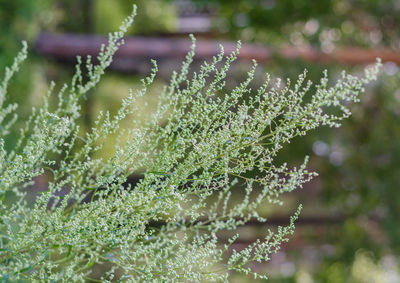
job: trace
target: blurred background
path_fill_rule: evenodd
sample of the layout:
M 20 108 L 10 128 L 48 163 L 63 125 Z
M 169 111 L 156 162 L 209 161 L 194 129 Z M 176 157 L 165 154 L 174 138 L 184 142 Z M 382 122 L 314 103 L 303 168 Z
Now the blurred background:
M 160 66 L 160 76 L 147 97 L 139 102 L 153 107 L 156 103 L 159 89 L 167 81 L 172 69 L 178 68 L 190 44 L 188 33 L 194 33 L 198 41 L 196 64 L 218 52 L 218 44 L 222 43 L 228 51 L 234 49 L 237 39 L 245 43 L 240 56 L 227 84 L 234 85 L 243 80 L 253 57 L 260 63 L 259 73 L 267 72 L 276 77 L 295 79 L 307 67 L 309 78 L 317 82 L 325 68 L 329 70 L 330 78 L 335 79 L 341 69 L 358 74 L 379 56 L 385 65 L 378 81 L 368 87 L 359 104 L 350 106 L 354 115 L 338 129 L 322 128 L 294 141 L 278 157 L 295 166 L 307 155 L 311 156 L 310 168 L 318 172 L 319 176 L 303 188 L 287 195 L 283 206 L 267 206 L 261 213 L 269 219 L 268 225 L 286 225 L 300 202 L 304 207 L 294 236 L 269 263 L 253 267 L 269 273 L 270 282 L 400 282 L 400 74 L 400 0 L 323 0 L 317 1 L 295 0 L 206 0 L 202 1 L 178 0 L 35 0 L 0 0 L 0 65 L 2 69 L 11 62 L 21 46 L 21 40 L 28 40 L 30 47 L 30 57 L 10 87 L 10 101 L 20 103 L 20 117 L 26 117 L 31 107 L 40 103 L 50 80 L 63 83 L 71 76 L 76 55 L 96 54 L 107 33 L 116 30 L 121 22 L 130 12 L 133 3 L 138 5 L 138 13 L 126 44 L 117 55 L 111 69 L 93 93 L 86 97 L 81 125 L 89 129 L 98 111 L 104 109 L 117 110 L 120 102 L 150 69 L 149 58 L 157 59 Z M 244 245 L 265 234 L 266 225 L 251 224 L 240 229 Z M 10 149 L 15 142 L 17 130 L 6 143 Z M 245 278 L 234 275 L 231 282 L 246 282 Z M 101 154 L 106 156 L 113 145 L 111 141 Z M 47 182 L 43 175 L 36 183 Z

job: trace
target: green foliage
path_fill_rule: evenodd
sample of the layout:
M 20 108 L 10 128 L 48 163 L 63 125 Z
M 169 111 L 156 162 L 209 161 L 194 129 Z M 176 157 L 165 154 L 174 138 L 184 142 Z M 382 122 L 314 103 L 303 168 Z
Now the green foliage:
M 40 24 L 44 22 L 51 22 L 52 18 L 47 11 L 45 12 L 50 4 L 50 0 L 27 1 L 21 0 L 12 1 L 0 0 L 0 26 L 1 30 L 0 41 L 0 64 L 5 65 L 10 64 L 21 39 L 32 39 L 37 34 Z
M 361 247 L 365 250 L 370 252 L 377 262 L 387 260 L 388 257 L 393 257 L 398 262 L 400 234 L 399 226 L 395 224 L 400 213 L 398 187 L 398 171 L 400 155 L 400 130 L 399 126 L 400 118 L 399 112 L 400 106 L 398 86 L 400 81 L 397 74 L 384 77 L 384 83 L 380 83 L 373 94 L 366 97 L 354 109 L 354 114 L 347 124 L 338 130 L 335 137 L 327 135 L 326 140 L 341 150 L 344 157 L 343 162 L 339 167 L 328 164 L 320 167 L 320 174 L 326 176 L 323 181 L 324 186 L 323 197 L 325 205 L 333 207 L 338 211 L 343 211 L 346 216 L 346 224 L 340 232 L 341 238 L 334 241 L 337 252 L 326 259 L 327 263 L 339 262 L 348 265 L 357 259 L 357 253 Z M 339 186 L 345 190 L 338 190 Z
M 173 72 L 170 82 L 160 93 L 158 106 L 149 120 L 140 123 L 131 116 L 137 109 L 135 102 L 146 94 L 157 73 L 156 63 L 149 77 L 142 80 L 142 88 L 133 91 L 123 100 L 117 114 L 112 116 L 107 112 L 100 112 L 93 128 L 82 136 L 77 121 L 80 116 L 80 103 L 85 94 L 97 85 L 117 49 L 123 42 L 122 38 L 133 20 L 133 14 L 122 23 L 119 31 L 110 35 L 108 44 L 102 48 L 95 66 L 88 57 L 85 66 L 88 73 L 82 74 L 80 57 L 71 83 L 63 85 L 57 95 L 58 101 L 56 106 L 49 102 L 56 85 L 52 82 L 42 107 L 35 109 L 21 132 L 17 145 L 10 151 L 4 150 L 4 141 L 16 118 L 13 114 L 17 105 L 3 105 L 9 80 L 26 56 L 26 46 L 7 71 L 0 90 L 0 115 L 1 127 L 0 152 L 0 232 L 0 275 L 4 281 L 45 281 L 80 282 L 87 280 L 116 281 L 227 281 L 230 272 L 234 271 L 258 277 L 266 277 L 251 270 L 251 263 L 268 261 L 293 232 L 301 207 L 294 214 L 288 226 L 268 231 L 265 237 L 240 250 L 233 248 L 240 235 L 234 235 L 223 245 L 218 234 L 222 231 L 234 231 L 251 220 L 267 221 L 258 214 L 259 207 L 268 203 L 281 203 L 280 196 L 299 187 L 316 175 L 306 169 L 307 159 L 298 168 L 291 168 L 286 164 L 277 164 L 276 158 L 282 147 L 294 138 L 323 125 L 338 127 L 342 119 L 351 115 L 346 103 L 356 101 L 365 84 L 376 78 L 380 63 L 365 70 L 365 75 L 360 78 L 344 73 L 334 85 L 328 86 L 327 72 L 315 87 L 307 80 L 304 72 L 293 86 L 290 81 L 270 83 L 268 74 L 264 84 L 254 91 L 249 87 L 255 75 L 256 62 L 244 81 L 231 90 L 226 90 L 225 81 L 231 64 L 236 60 L 240 48 L 226 56 L 223 50 L 209 62 L 204 62 L 198 72 L 190 72 L 190 66 L 194 55 L 195 43 L 178 72 Z M 35 178 L 45 172 L 53 174 L 46 189 L 37 196 L 33 205 L 29 206 L 26 199 Z M 117 134 L 120 138 L 111 158 L 94 157 L 107 141 L 108 137 Z M 143 172 L 143 178 L 134 186 L 125 185 L 127 177 L 136 172 Z M 93 268 L 101 266 L 106 272 L 99 278 L 94 278 Z M 230 197 L 233 190 L 239 190 L 244 196 L 239 202 Z M 124 129 L 119 127 L 123 120 L 129 120 L 132 128 Z
M 141 12 L 135 19 L 135 25 L 131 30 L 130 34 L 147 34 L 165 32 L 171 32 L 176 30 L 177 22 L 177 8 L 168 1 L 153 0 L 135 1 L 135 2 Z M 131 0 L 110 1 L 104 0 L 98 0 L 95 5 L 95 21 L 96 31 L 103 33 L 107 33 L 111 30 L 115 30 L 126 15 L 126 13 L 132 4 Z
M 77 33 L 98 33 L 105 34 L 118 28 L 120 23 L 126 16 L 132 4 L 132 0 L 116 0 L 112 1 L 104 0 L 98 0 L 94 1 L 90 0 L 75 1 L 65 0 L 57 0 L 61 7 L 60 12 L 61 16 L 58 27 L 59 29 Z M 172 32 L 176 30 L 177 24 L 177 7 L 171 1 L 159 0 L 138 0 L 134 1 L 142 13 L 135 18 L 135 26 L 130 29 L 127 34 L 137 34 L 144 35 L 158 33 Z
M 342 0 L 324 0 L 318 1 L 296 0 L 237 0 L 233 6 L 230 0 L 196 0 L 197 5 L 213 7 L 214 10 L 218 10 L 220 15 L 216 20 L 216 28 L 237 38 L 272 44 L 286 44 L 290 42 L 295 45 L 306 45 L 310 44 L 322 47 L 324 51 L 331 52 L 334 45 L 358 45 L 366 47 L 377 46 L 391 46 L 397 49 L 399 37 L 396 28 L 400 23 L 400 10 L 397 6 L 396 1 L 390 0 L 356 0 L 352 1 Z

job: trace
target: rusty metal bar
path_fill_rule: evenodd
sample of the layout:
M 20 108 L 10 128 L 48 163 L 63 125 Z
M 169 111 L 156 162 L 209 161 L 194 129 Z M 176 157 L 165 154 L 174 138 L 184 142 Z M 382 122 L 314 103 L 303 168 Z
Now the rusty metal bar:
M 179 38 L 132 37 L 125 38 L 125 44 L 120 47 L 114 58 L 111 68 L 118 71 L 136 71 L 141 68 L 135 64 L 146 62 L 151 58 L 157 60 L 172 59 L 181 61 L 185 57 L 191 46 L 191 40 Z M 35 49 L 41 55 L 65 61 L 75 61 L 77 55 L 84 56 L 90 55 L 93 56 L 97 55 L 101 44 L 106 43 L 107 39 L 103 36 L 91 35 L 63 34 L 41 33 L 36 42 Z M 230 53 L 236 49 L 236 43 L 225 41 L 219 42 L 212 40 L 197 40 L 196 45 L 196 54 L 195 59 L 201 60 L 208 59 L 217 54 L 220 50 L 220 44 L 223 46 L 226 53 Z M 269 50 L 261 45 L 243 45 L 240 51 L 239 60 L 250 60 L 254 59 L 261 62 L 268 60 L 271 56 Z
M 354 47 L 348 47 L 338 48 L 330 53 L 325 53 L 321 51 L 310 47 L 304 48 L 289 46 L 277 49 L 272 49 L 260 44 L 244 44 L 240 51 L 239 60 L 250 60 L 254 59 L 261 63 L 270 60 L 272 56 L 276 56 L 287 59 L 301 59 L 307 61 L 320 63 L 335 62 L 354 65 L 361 64 L 365 64 L 376 61 L 377 56 L 381 58 L 383 62 L 392 62 L 400 64 L 400 50 L 382 49 L 365 49 Z M 143 71 L 141 64 L 146 64 L 150 58 L 158 60 L 182 60 L 186 55 L 190 47 L 191 43 L 190 39 L 158 37 L 129 37 L 125 39 L 125 44 L 118 50 L 111 68 L 117 71 Z M 105 36 L 91 35 L 41 33 L 36 42 L 35 49 L 38 53 L 48 57 L 52 57 L 59 60 L 74 62 L 77 55 L 85 56 L 89 55 L 94 56 L 98 53 L 101 44 L 107 41 Z M 229 41 L 220 41 L 205 39 L 198 39 L 196 46 L 196 54 L 195 59 L 202 60 L 208 59 L 215 55 L 219 52 L 219 44 L 223 45 L 226 53 L 232 52 L 236 47 L 236 43 Z

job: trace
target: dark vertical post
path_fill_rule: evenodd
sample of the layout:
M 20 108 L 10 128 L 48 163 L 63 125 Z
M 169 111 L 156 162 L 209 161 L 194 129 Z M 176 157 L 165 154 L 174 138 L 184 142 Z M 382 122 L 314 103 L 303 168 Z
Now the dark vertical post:
M 82 31 L 87 34 L 92 34 L 94 31 L 94 20 L 93 15 L 94 11 L 93 0 L 82 0 L 81 4 L 82 12 L 82 21 L 83 25 L 82 27 Z M 92 119 L 93 111 L 93 104 L 94 104 L 92 91 L 90 91 L 83 102 L 83 116 L 85 127 L 89 130 L 91 128 L 93 123 Z

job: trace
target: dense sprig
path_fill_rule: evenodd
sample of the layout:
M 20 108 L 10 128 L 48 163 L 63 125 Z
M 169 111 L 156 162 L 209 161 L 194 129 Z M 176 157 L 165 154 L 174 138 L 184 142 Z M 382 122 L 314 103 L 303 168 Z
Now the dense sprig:
M 0 276 L 5 280 L 25 280 L 35 282 L 82 282 L 87 280 L 114 281 L 226 281 L 231 270 L 261 276 L 250 269 L 250 263 L 267 261 L 294 230 L 294 223 L 300 212 L 301 206 L 291 219 L 289 226 L 280 228 L 240 251 L 231 248 L 238 236 L 231 237 L 225 245 L 220 241 L 218 232 L 236 229 L 251 220 L 265 221 L 257 212 L 262 204 L 279 202 L 280 194 L 292 191 L 316 175 L 306 169 L 307 157 L 299 168 L 289 168 L 287 164 L 276 164 L 275 158 L 282 147 L 292 139 L 322 125 L 339 126 L 340 121 L 350 115 L 346 102 L 356 101 L 365 84 L 376 78 L 380 63 L 365 71 L 365 76 L 360 78 L 344 73 L 333 86 L 328 86 L 327 73 L 314 89 L 303 73 L 293 87 L 288 80 L 283 86 L 280 81 L 271 86 L 268 74 L 264 84 L 254 91 L 249 87 L 255 76 L 256 62 L 247 75 L 247 79 L 231 90 L 227 90 L 225 82 L 230 65 L 236 60 L 240 47 L 226 56 L 223 50 L 209 62 L 205 62 L 198 72 L 189 72 L 195 52 L 195 40 L 179 72 L 174 72 L 170 82 L 160 94 L 158 107 L 151 119 L 142 123 L 132 120 L 132 129 L 119 129 L 120 122 L 135 112 L 137 98 L 145 95 L 157 72 L 156 63 L 149 76 L 142 81 L 142 88 L 131 92 L 122 102 L 118 114 L 99 113 L 94 127 L 82 137 L 77 121 L 80 116 L 80 103 L 82 96 L 97 84 L 105 70 L 111 63 L 113 55 L 122 43 L 122 37 L 133 20 L 134 12 L 122 25 L 119 32 L 110 35 L 108 44 L 103 46 L 95 66 L 89 57 L 86 62 L 87 78 L 82 74 L 80 57 L 71 84 L 65 84 L 58 93 L 58 106 L 50 107 L 49 98 L 55 88 L 53 82 L 42 107 L 33 111 L 13 151 L 7 152 L 4 148 L 4 141 L 17 116 L 11 116 L 17 105 L 3 106 L 8 82 L 26 56 L 26 44 L 13 65 L 7 72 L 0 89 L 0 214 Z M 36 197 L 34 206 L 28 206 L 25 196 L 34 177 L 45 172 L 53 174 L 46 190 Z M 95 154 L 113 134 L 119 134 L 119 140 L 111 159 L 93 158 Z M 125 185 L 128 176 L 136 172 L 143 173 L 143 178 L 134 187 Z M 231 198 L 233 188 L 240 188 L 244 197 L 239 202 Z M 105 270 L 102 278 L 93 278 L 93 268 L 96 264 Z M 18 197 L 14 202 L 7 201 L 10 194 Z M 304 99 L 309 92 L 315 92 L 310 99 Z

